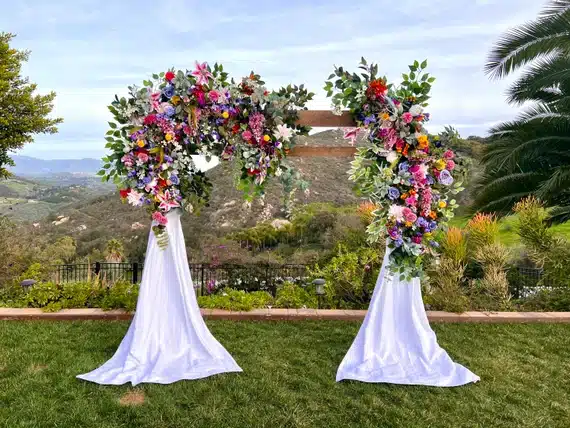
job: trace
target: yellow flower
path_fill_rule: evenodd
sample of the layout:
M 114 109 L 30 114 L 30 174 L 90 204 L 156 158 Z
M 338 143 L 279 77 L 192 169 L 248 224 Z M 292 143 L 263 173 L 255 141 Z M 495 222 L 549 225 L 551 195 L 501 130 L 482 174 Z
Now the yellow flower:
M 426 135 L 420 135 L 418 138 L 418 143 L 423 144 L 427 144 L 428 140 L 428 136 Z
M 145 142 L 142 140 L 138 140 L 137 142 L 137 146 L 141 148 L 145 146 Z
M 222 117 L 225 119 L 229 118 L 229 113 L 226 111 L 225 110 L 222 114 Z
M 180 101 L 182 99 L 178 96 L 176 95 L 171 98 L 171 101 L 173 105 L 177 105 Z
M 440 200 L 438 204 L 439 208 L 445 208 L 447 205 L 446 201 Z
M 411 227 L 413 223 L 411 222 L 406 222 L 405 225 L 407 227 Z
M 381 119 L 385 121 L 388 120 L 389 120 L 390 116 L 388 113 L 385 112 L 381 114 Z
M 167 133 L 165 137 L 165 138 L 167 141 L 171 141 L 173 137 L 174 136 L 170 133 Z
M 424 235 L 425 238 L 428 239 L 432 237 L 434 235 L 430 232 L 426 232 Z
M 445 169 L 446 165 L 446 161 L 442 159 L 439 159 L 439 160 L 435 162 L 435 166 L 438 170 L 442 171 L 441 170 Z
M 267 142 L 270 141 L 270 136 L 268 135 L 264 135 L 263 140 Z

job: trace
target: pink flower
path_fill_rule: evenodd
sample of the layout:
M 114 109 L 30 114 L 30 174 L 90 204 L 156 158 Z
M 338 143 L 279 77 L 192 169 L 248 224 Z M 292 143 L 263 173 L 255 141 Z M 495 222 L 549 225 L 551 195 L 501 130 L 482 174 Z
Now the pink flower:
M 160 103 L 159 101 L 161 96 L 161 92 L 156 92 L 151 94 L 150 99 L 151 103 L 151 107 L 153 110 L 157 110 Z
M 212 102 L 217 103 L 220 97 L 220 95 L 217 91 L 213 90 L 208 93 L 209 98 Z
M 346 128 L 342 131 L 344 131 L 344 138 L 345 140 L 349 140 L 349 144 L 353 146 L 356 144 L 356 140 L 358 136 L 360 129 L 361 128 Z
M 200 64 L 196 61 L 196 69 L 191 74 L 197 78 L 197 84 L 202 85 L 207 85 L 208 83 L 208 79 L 213 77 L 211 73 L 208 70 L 208 66 L 206 62 Z
M 411 123 L 413 120 L 413 115 L 411 113 L 407 112 L 402 115 L 402 120 L 407 124 Z
M 455 155 L 454 154 L 452 150 L 447 150 L 444 154 L 443 156 L 444 158 L 449 160 L 454 158 Z
M 413 196 L 405 199 L 406 206 L 407 205 L 412 206 L 416 206 L 417 204 L 417 198 Z
M 455 162 L 452 160 L 448 160 L 446 164 L 446 169 L 450 171 L 452 171 L 455 167 Z
M 413 223 L 417 220 L 417 216 L 416 215 L 410 208 L 406 207 L 402 210 L 403 217 L 406 222 L 410 222 Z
M 160 212 L 157 211 L 152 214 L 152 220 L 153 220 L 160 225 L 166 225 L 168 221 L 166 217 Z
M 251 132 L 248 130 L 246 130 L 242 132 L 242 138 L 247 141 L 251 140 L 253 136 Z
M 422 240 L 422 236 L 419 236 L 417 235 L 412 237 L 412 241 L 417 244 L 421 244 Z
M 169 211 L 173 208 L 177 208 L 181 205 L 174 199 L 174 195 L 171 195 L 169 190 L 168 190 L 163 194 L 159 194 L 158 197 L 159 202 L 160 200 L 160 204 L 159 208 L 164 211 L 168 212 Z
M 138 153 L 137 156 L 140 161 L 144 163 L 148 162 L 149 158 L 148 154 L 141 152 L 142 153 Z
M 124 165 L 128 167 L 132 167 L 134 163 L 132 156 L 128 155 L 126 155 L 121 158 L 121 161 Z

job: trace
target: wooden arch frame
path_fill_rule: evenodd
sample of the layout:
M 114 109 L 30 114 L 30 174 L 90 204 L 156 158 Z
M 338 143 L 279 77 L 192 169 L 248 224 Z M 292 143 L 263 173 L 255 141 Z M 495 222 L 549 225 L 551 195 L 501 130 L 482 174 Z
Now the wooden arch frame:
M 330 110 L 303 110 L 299 112 L 298 124 L 314 127 L 354 127 L 355 123 L 351 117 L 349 112 L 343 112 L 341 116 L 333 114 Z M 348 146 L 344 147 L 310 146 L 304 146 L 296 145 L 291 151 L 288 156 L 301 157 L 352 157 L 356 152 L 356 148 Z

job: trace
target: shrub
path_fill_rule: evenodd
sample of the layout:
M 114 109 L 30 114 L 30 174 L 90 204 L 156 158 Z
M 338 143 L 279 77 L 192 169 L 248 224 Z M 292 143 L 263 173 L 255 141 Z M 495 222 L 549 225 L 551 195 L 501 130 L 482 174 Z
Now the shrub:
M 518 215 L 519 221 L 517 227 L 517 231 L 523 243 L 527 248 L 529 257 L 535 264 L 543 269 L 542 284 L 548 284 L 570 286 L 570 242 L 561 237 L 554 235 L 547 222 L 548 217 L 548 213 L 537 199 L 531 197 L 523 200 L 516 205 L 514 209 Z
M 439 263 L 431 267 L 429 271 L 430 286 L 425 296 L 424 300 L 431 310 L 440 310 L 452 312 L 463 312 L 469 308 L 469 300 L 465 294 L 463 285 L 465 281 L 464 275 L 465 271 L 465 264 L 449 257 L 444 256 L 440 258 Z
M 465 264 L 467 257 L 467 242 L 461 229 L 454 227 L 450 227 L 444 235 L 441 243 L 442 255 L 458 263 Z
M 301 308 L 305 307 L 310 308 L 317 308 L 317 295 L 312 294 L 301 286 L 286 281 L 277 291 L 274 306 L 278 308 Z
M 468 223 L 466 228 L 468 235 L 468 239 L 469 249 L 473 252 L 482 247 L 495 243 L 499 233 L 499 226 L 496 217 L 491 214 L 485 214 L 479 213 L 472 218 Z
M 51 282 L 45 282 L 41 283 L 38 283 L 31 287 L 29 291 L 26 296 L 26 300 L 28 307 L 37 308 L 42 308 L 52 304 L 56 303 L 60 300 L 61 296 L 61 291 L 55 283 Z
M 133 284 L 128 281 L 121 280 L 114 283 L 112 286 L 108 287 L 106 292 L 101 301 L 100 306 L 103 310 L 120 309 L 124 309 L 129 312 L 135 311 L 139 290 L 139 284 Z
M 498 309 L 503 310 L 508 309 L 511 297 L 509 291 L 509 283 L 507 277 L 507 267 L 510 257 L 510 252 L 506 247 L 498 243 L 492 243 L 481 247 L 476 250 L 474 255 L 474 259 L 481 267 L 483 271 L 483 278 L 474 280 L 472 284 L 472 295 L 480 305 L 483 301 L 485 307 L 481 309 L 494 310 Z
M 325 305 L 334 308 L 360 308 L 368 305 L 376 281 L 383 256 L 382 250 L 370 247 L 363 247 L 351 252 L 346 251 L 343 246 L 339 244 L 338 254 L 322 267 L 317 264 L 311 274 L 313 278 L 322 278 L 326 281 L 325 288 Z
M 103 285 L 96 277 L 94 281 L 88 281 L 73 283 L 67 283 L 63 284 L 61 292 L 61 303 L 63 308 L 99 307 L 102 300 L 109 291 L 107 287 Z
M 548 289 L 540 290 L 526 298 L 519 301 L 519 309 L 525 311 L 559 311 L 566 312 L 570 311 L 570 288 L 564 287 Z
M 238 290 L 229 288 L 225 288 L 218 293 L 206 296 L 198 296 L 198 303 L 200 307 L 210 309 L 219 309 L 237 311 L 249 311 L 255 308 L 265 308 L 273 302 L 273 298 L 269 293 L 262 291 L 257 291 L 248 293 L 242 290 Z

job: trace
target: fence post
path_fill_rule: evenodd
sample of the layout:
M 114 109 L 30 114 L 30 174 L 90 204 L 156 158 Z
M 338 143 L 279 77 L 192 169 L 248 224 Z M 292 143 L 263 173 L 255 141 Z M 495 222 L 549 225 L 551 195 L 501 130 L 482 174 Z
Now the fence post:
M 95 265 L 95 275 L 99 275 L 99 274 L 101 270 L 101 264 L 100 262 L 96 262 Z
M 138 263 L 136 262 L 135 261 L 132 265 L 132 283 L 135 284 L 138 282 Z
M 205 271 L 204 267 L 204 263 L 200 263 L 201 273 L 200 289 L 200 293 L 203 297 L 204 293 L 204 275 Z

